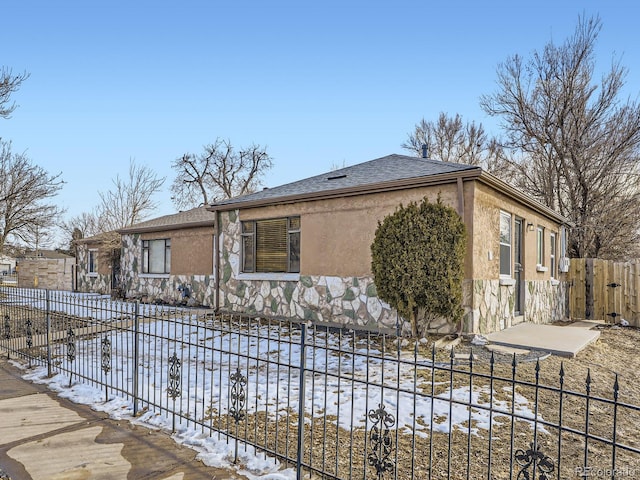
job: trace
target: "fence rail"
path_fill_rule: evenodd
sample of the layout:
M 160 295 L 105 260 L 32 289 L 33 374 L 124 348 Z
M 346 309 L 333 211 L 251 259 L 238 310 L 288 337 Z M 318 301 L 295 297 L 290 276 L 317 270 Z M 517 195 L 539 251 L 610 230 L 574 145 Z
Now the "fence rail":
M 387 335 L 339 330 L 282 319 L 269 319 L 113 301 L 103 297 L 48 291 L 0 287 L 1 348 L 8 355 L 48 367 L 50 374 L 68 375 L 70 385 L 81 381 L 103 391 L 105 402 L 121 397 L 127 400 L 134 415 L 146 418 L 161 416 L 171 430 L 194 429 L 231 447 L 230 460 L 246 465 L 258 454 L 294 471 L 297 478 L 358 479 L 518 479 L 585 478 L 604 471 L 608 479 L 629 473 L 640 474 L 640 449 L 635 432 L 640 421 L 640 407 L 620 400 L 618 378 L 601 394 L 595 394 L 589 373 L 580 390 L 567 385 L 563 368 L 556 374 L 557 383 L 544 382 L 540 363 L 524 363 L 451 351 L 444 354 Z

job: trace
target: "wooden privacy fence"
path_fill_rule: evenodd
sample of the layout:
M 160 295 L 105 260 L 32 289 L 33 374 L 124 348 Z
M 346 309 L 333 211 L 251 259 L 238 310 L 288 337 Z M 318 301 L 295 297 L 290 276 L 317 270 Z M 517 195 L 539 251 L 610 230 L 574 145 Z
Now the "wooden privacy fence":
M 575 319 L 585 319 L 602 320 L 612 323 L 618 323 L 623 319 L 633 326 L 640 327 L 640 308 L 638 295 L 640 288 L 640 260 L 625 262 L 617 262 L 600 259 L 571 259 L 570 269 L 568 275 L 568 279 L 571 283 L 570 292 L 570 307 L 571 317 Z

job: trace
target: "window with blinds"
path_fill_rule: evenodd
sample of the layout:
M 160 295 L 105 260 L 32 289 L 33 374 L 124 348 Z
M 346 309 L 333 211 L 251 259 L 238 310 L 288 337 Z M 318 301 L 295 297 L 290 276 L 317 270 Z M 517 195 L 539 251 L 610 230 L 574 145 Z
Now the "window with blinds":
M 288 272 L 297 273 L 300 269 L 300 217 L 286 217 L 273 219 L 249 221 L 242 222 L 242 272 Z

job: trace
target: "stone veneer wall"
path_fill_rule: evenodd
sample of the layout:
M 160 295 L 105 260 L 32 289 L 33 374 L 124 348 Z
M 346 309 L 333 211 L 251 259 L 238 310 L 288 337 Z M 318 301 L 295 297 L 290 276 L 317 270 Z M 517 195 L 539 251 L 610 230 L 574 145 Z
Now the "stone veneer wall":
M 141 275 L 139 271 L 141 258 L 141 242 L 139 234 L 122 235 L 123 250 L 121 258 L 121 267 L 122 287 L 127 298 L 140 298 L 150 302 L 158 301 L 171 304 L 186 302 L 190 305 L 207 306 L 213 306 L 215 289 L 215 277 L 211 275 Z M 180 287 L 188 287 L 190 294 L 189 298 L 184 298 Z
M 408 324 L 389 305 L 379 299 L 372 277 L 346 277 L 301 275 L 298 281 L 244 279 L 240 272 L 240 224 L 237 210 L 221 214 L 221 230 L 225 234 L 220 236 L 221 262 L 221 307 L 228 310 L 276 316 L 287 316 L 313 321 L 357 327 L 396 329 L 399 322 L 402 330 L 407 330 Z M 501 286 L 497 280 L 465 280 L 463 287 L 463 303 L 465 307 L 463 330 L 469 333 L 488 333 L 510 327 L 513 321 L 514 286 Z M 552 285 L 550 281 L 527 281 L 525 287 L 525 321 L 537 323 L 547 323 L 565 319 L 566 282 Z M 455 327 L 440 324 L 436 328 L 441 334 Z
M 223 309 L 275 316 L 284 316 L 326 323 L 358 327 L 396 329 L 398 318 L 395 310 L 379 299 L 372 277 L 348 277 L 305 275 L 300 275 L 299 280 L 246 280 L 238 277 L 240 273 L 240 224 L 237 210 L 221 214 L 221 255 L 221 297 L 220 304 Z
M 473 306 L 466 312 L 464 330 L 471 333 L 488 333 L 501 330 L 512 326 L 514 318 L 512 314 L 515 300 L 515 286 L 501 286 L 498 280 L 465 280 L 464 291 L 464 304 Z M 525 281 L 524 316 L 524 321 L 535 323 L 549 323 L 566 319 L 566 306 L 567 284 L 563 282 L 553 285 L 548 281 Z
M 77 272 L 77 282 L 76 289 L 80 292 L 91 293 L 110 294 L 111 290 L 111 280 L 110 275 L 98 274 L 99 273 L 89 274 L 88 269 L 88 255 L 89 249 L 87 245 L 78 245 L 77 252 L 77 262 L 76 266 Z

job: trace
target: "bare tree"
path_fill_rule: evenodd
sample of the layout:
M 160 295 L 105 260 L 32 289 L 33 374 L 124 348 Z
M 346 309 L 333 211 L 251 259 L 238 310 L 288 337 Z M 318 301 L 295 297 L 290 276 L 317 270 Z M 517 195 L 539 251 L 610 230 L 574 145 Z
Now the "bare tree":
M 112 181 L 114 189 L 104 192 L 99 192 L 100 200 L 99 205 L 88 212 L 84 212 L 59 224 L 60 229 L 67 235 L 70 252 L 75 250 L 76 244 L 79 239 L 100 235 L 102 244 L 111 255 L 120 241 L 120 236 L 114 231 L 134 224 L 144 220 L 148 214 L 157 207 L 157 202 L 153 201 L 153 196 L 159 191 L 166 179 L 160 178 L 149 168 L 145 166 L 139 166 L 131 159 L 129 166 L 128 179 L 122 180 L 118 174 Z
M 124 180 L 118 175 L 112 181 L 114 188 L 106 192 L 99 192 L 101 201 L 94 214 L 96 218 L 92 220 L 97 233 L 106 232 L 130 226 L 145 219 L 147 215 L 157 207 L 157 203 L 153 198 L 163 185 L 165 178 L 159 178 L 149 167 L 136 165 L 132 159 L 129 166 L 128 178 Z M 87 223 L 90 224 L 90 220 L 86 218 Z
M 214 143 L 204 147 L 204 153 L 197 155 L 187 153 L 172 162 L 172 167 L 177 173 L 171 187 L 173 203 L 178 208 L 190 208 L 202 204 L 206 205 L 214 201 L 246 194 L 255 191 L 261 183 L 261 178 L 272 166 L 272 161 L 265 148 L 255 144 L 243 149 L 236 150 L 229 140 L 223 140 L 217 139 Z
M 436 122 L 423 120 L 415 125 L 413 132 L 409 133 L 407 139 L 401 146 L 405 149 L 410 150 L 418 156 L 422 155 L 423 145 L 427 148 L 429 158 L 442 161 L 481 166 L 488 170 L 499 169 L 503 161 L 504 152 L 496 140 L 488 137 L 481 123 L 477 125 L 473 121 L 464 123 L 461 116 L 457 113 L 453 118 L 441 112 Z
M 616 59 L 598 82 L 594 81 L 596 41 L 601 30 L 601 19 L 580 17 L 574 34 L 561 45 L 549 42 L 542 52 L 535 52 L 527 62 L 516 54 L 498 67 L 498 92 L 481 98 L 481 105 L 488 114 L 501 117 L 506 134 L 505 144 L 516 156 L 512 164 L 516 173 L 513 179 L 522 189 L 569 218 L 575 225 L 570 237 L 570 255 L 581 257 L 619 258 L 638 254 L 639 239 L 637 221 L 640 216 L 640 204 L 638 200 L 640 189 L 639 163 L 640 153 L 640 109 L 637 103 L 620 99 L 627 71 Z
M 11 94 L 19 89 L 23 81 L 24 81 L 30 76 L 25 72 L 14 76 L 11 70 L 4 67 L 0 68 L 0 117 L 5 118 L 9 118 L 11 114 L 16 108 L 16 104 L 10 100 Z
M 91 212 L 84 212 L 67 220 L 62 221 L 59 226 L 69 240 L 69 250 L 74 252 L 76 242 L 83 238 L 93 236 L 100 233 L 100 224 L 97 212 L 95 209 Z
M 63 186 L 61 174 L 51 175 L 39 166 L 35 165 L 23 154 L 16 154 L 12 152 L 10 142 L 0 141 L 0 210 L 0 253 L 2 253 L 5 243 L 10 236 L 29 245 L 41 238 L 41 233 L 55 224 L 57 219 L 63 212 L 56 206 L 51 204 L 47 201 L 55 196 Z

